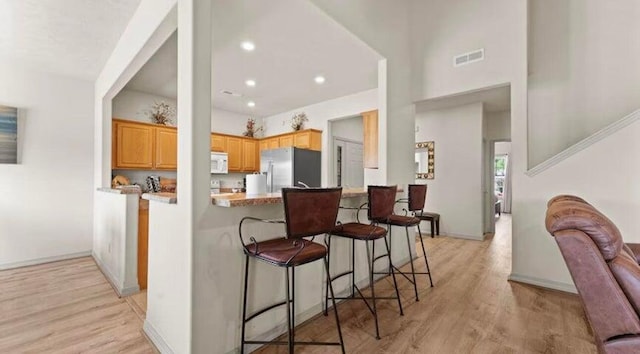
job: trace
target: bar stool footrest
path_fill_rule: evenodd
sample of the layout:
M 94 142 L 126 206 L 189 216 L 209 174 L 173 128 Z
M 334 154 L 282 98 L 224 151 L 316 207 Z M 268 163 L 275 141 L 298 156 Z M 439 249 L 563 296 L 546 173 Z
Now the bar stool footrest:
M 338 346 L 342 345 L 338 342 L 323 342 L 303 341 L 294 341 L 293 344 L 296 345 L 320 345 L 324 346 L 325 345 Z M 283 345 L 288 345 L 290 344 L 286 341 L 244 341 L 244 344 L 262 344 Z
M 245 323 L 266 312 L 277 307 L 287 304 L 287 301 L 283 301 L 278 303 L 277 303 L 262 309 L 258 311 L 247 317 L 244 321 Z M 290 304 L 293 301 L 289 301 Z

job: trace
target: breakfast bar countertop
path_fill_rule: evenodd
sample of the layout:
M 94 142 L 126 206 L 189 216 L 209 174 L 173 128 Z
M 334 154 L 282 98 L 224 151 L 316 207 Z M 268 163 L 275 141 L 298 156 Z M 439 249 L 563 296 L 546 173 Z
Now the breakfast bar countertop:
M 245 193 L 221 193 L 221 194 L 211 194 L 212 205 L 223 207 L 234 207 L 257 206 L 263 205 L 278 204 L 282 203 L 282 198 L 281 193 L 271 193 L 256 195 L 248 195 Z M 171 204 L 175 204 L 177 200 L 175 193 L 146 193 L 142 195 L 143 199 Z M 367 197 L 367 188 L 350 188 L 348 189 L 343 189 L 342 198 Z M 398 193 L 403 192 L 403 188 L 398 188 Z
M 224 207 L 232 207 L 253 206 L 273 204 L 277 204 L 282 203 L 281 193 L 270 193 L 258 195 L 248 195 L 245 193 L 225 193 L 223 194 L 213 194 L 211 195 L 213 205 Z M 367 188 L 351 188 L 349 189 L 343 189 L 342 198 L 367 197 Z M 398 192 L 402 192 L 402 188 L 398 188 Z

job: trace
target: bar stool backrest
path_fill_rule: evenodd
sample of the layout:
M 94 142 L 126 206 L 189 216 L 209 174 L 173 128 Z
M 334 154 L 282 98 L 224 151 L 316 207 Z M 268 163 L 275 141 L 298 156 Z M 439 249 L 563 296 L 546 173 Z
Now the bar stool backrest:
M 423 184 L 409 184 L 408 197 L 408 203 L 409 211 L 421 211 L 424 209 L 426 198 L 427 189 L 427 185 Z
M 284 203 L 285 215 L 287 238 L 299 238 L 318 235 L 328 233 L 335 228 L 341 196 L 342 188 L 282 188 L 282 196 Z
M 384 221 L 393 214 L 397 190 L 397 186 L 368 186 L 368 202 L 369 206 L 368 211 L 368 217 L 370 221 L 377 222 Z

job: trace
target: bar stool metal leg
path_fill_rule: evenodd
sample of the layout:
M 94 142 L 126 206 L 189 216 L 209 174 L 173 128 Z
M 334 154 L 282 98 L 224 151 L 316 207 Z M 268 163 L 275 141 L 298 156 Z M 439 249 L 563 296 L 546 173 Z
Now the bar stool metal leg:
M 290 283 L 289 268 L 285 266 L 286 278 L 286 306 L 287 318 L 288 332 L 287 330 L 288 338 L 287 342 L 288 346 L 288 353 L 292 354 L 294 350 L 294 344 L 292 338 L 292 331 L 291 314 L 292 316 L 290 297 Z
M 337 309 L 333 287 L 331 283 L 331 277 L 329 272 L 329 268 L 328 259 L 325 259 L 324 262 L 327 275 L 327 280 L 328 286 L 331 296 L 332 304 L 334 311 L 335 318 L 339 336 L 339 340 L 341 348 L 342 354 L 345 354 L 345 350 L 344 345 L 340 322 Z
M 329 283 L 328 281 L 326 285 L 325 283 L 325 293 L 324 306 L 323 315 L 326 316 L 328 315 L 328 301 L 329 287 Z M 327 263 L 330 263 L 331 245 L 331 238 L 328 234 L 325 243 L 327 247 Z M 327 272 L 329 272 L 328 269 Z
M 372 251 L 369 250 L 369 240 L 366 241 L 367 255 L 368 261 L 370 268 L 369 272 L 369 276 L 371 292 L 371 296 L 373 307 L 373 311 L 375 323 L 376 333 L 376 339 L 380 340 L 379 330 L 378 317 L 376 304 L 376 300 L 374 286 L 374 264 L 373 260 L 375 256 L 375 241 L 372 241 Z
M 411 251 L 412 247 L 412 243 L 410 239 L 408 228 L 409 227 L 405 227 L 407 242 L 410 260 L 411 270 L 413 281 L 414 289 L 416 300 L 417 301 L 419 301 L 418 289 L 417 288 L 416 276 L 413 259 L 412 253 Z
M 244 288 L 243 297 L 242 323 L 241 338 L 241 343 L 240 354 L 244 354 L 245 333 L 246 327 L 246 319 L 247 297 L 248 284 L 249 266 L 249 256 L 245 256 L 246 259 L 245 264 Z
M 432 277 L 431 274 L 427 256 L 426 251 L 423 240 L 419 224 L 417 226 L 422 249 L 424 258 L 425 260 L 426 268 L 428 276 L 429 276 L 430 286 L 433 287 Z
M 400 315 L 403 316 L 403 310 L 400 296 L 396 278 L 395 271 L 392 269 L 391 273 L 394 284 L 394 287 L 396 292 L 396 296 L 398 300 L 398 304 L 400 312 Z M 387 241 L 386 236 L 384 239 L 388 257 L 389 265 L 390 268 L 393 268 L 389 243 Z

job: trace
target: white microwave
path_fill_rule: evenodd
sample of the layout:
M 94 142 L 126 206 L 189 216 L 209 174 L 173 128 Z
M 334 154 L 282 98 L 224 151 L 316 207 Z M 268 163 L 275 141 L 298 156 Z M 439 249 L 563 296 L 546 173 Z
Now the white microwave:
M 228 174 L 228 154 L 221 152 L 211 152 L 211 174 Z

